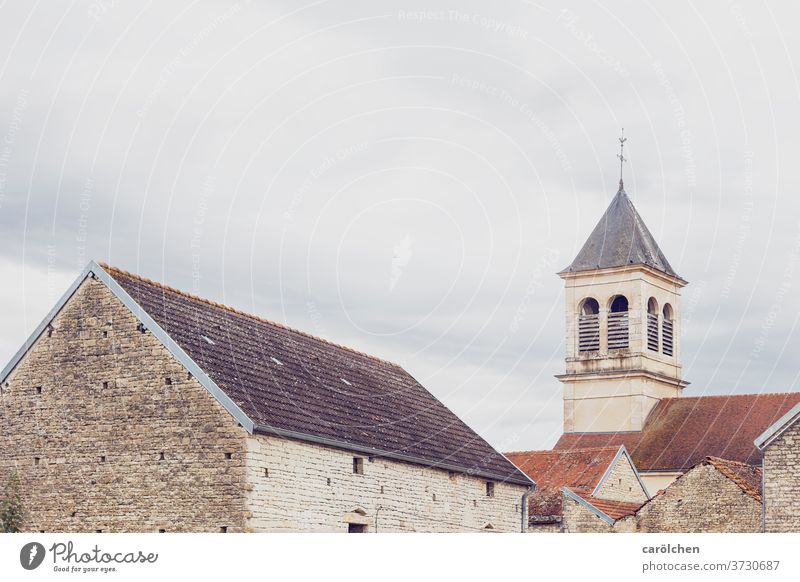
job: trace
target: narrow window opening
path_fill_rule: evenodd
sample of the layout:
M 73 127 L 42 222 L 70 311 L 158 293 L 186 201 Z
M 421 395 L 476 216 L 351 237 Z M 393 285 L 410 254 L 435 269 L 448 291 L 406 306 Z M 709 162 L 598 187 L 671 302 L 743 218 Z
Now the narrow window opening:
M 269 470 L 268 468 L 264 468 L 264 477 L 268 478 L 269 476 Z
M 47 336 L 50 337 L 52 336 L 54 330 L 53 326 L 49 324 L 47 327 Z
M 106 461 L 106 457 L 105 455 L 101 455 L 99 458 L 99 460 L 101 463 L 105 463 Z
M 494 482 L 490 481 L 486 481 L 486 496 L 489 497 L 494 497 L 495 491 L 495 486 Z
M 71 514 L 72 519 L 73 518 L 77 516 L 77 511 L 73 511 Z
M 108 389 L 109 385 L 109 382 L 107 381 L 103 381 L 102 384 L 102 388 L 104 389 Z
M 477 507 L 477 500 L 475 499 L 473 499 L 473 507 Z
M 165 454 L 164 452 L 160 452 L 159 455 L 159 460 L 165 460 Z
M 102 331 L 102 336 L 103 338 L 107 338 L 108 336 L 108 331 L 104 331 L 106 330 Z
M 40 464 L 40 457 L 34 457 L 34 465 L 37 466 Z
M 331 484 L 331 478 L 327 478 L 327 485 L 330 486 Z
M 581 305 L 578 320 L 578 346 L 579 352 L 595 352 L 599 350 L 600 344 L 600 332 L 599 305 L 597 301 L 591 297 L 584 300 Z
M 668 356 L 672 356 L 674 352 L 674 332 L 673 311 L 671 305 L 665 303 L 662 314 L 663 315 L 662 326 L 662 353 Z
M 384 487 L 382 484 L 380 487 L 380 493 L 383 494 L 384 494 Z
M 608 315 L 608 350 L 629 348 L 629 323 L 628 302 L 627 298 L 621 295 L 617 295 L 613 299 L 610 306 L 610 311 Z
M 363 474 L 364 470 L 363 469 L 363 458 L 359 457 L 353 457 L 353 473 L 356 474 Z
M 436 499 L 436 494 L 434 494 L 436 493 L 432 494 L 432 501 L 436 502 L 437 498 Z
M 658 305 L 655 298 L 651 297 L 648 302 L 647 317 L 647 347 L 649 351 L 659 352 L 658 323 L 659 325 L 658 316 Z
M 147 328 L 140 322 L 137 326 L 137 331 L 139 331 L 141 333 L 145 333 L 147 330 Z
M 41 386 L 37 386 L 36 389 L 36 393 L 38 394 L 42 394 L 42 388 Z

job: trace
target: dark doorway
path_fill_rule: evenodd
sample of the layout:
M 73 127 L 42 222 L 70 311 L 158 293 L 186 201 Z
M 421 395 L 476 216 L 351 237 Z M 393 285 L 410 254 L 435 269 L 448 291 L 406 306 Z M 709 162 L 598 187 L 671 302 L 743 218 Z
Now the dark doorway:
M 349 523 L 348 526 L 348 533 L 366 533 L 366 525 L 362 524 Z

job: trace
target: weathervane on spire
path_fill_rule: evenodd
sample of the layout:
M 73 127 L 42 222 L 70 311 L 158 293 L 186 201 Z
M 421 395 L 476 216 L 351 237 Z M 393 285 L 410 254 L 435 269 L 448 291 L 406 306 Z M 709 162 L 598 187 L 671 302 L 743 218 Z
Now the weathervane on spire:
M 624 127 L 621 131 L 621 136 L 619 137 L 620 147 L 620 152 L 617 156 L 620 161 L 620 174 L 619 187 L 621 191 L 623 188 L 623 162 L 627 161 L 623 154 L 624 152 L 624 143 L 628 140 L 624 136 Z

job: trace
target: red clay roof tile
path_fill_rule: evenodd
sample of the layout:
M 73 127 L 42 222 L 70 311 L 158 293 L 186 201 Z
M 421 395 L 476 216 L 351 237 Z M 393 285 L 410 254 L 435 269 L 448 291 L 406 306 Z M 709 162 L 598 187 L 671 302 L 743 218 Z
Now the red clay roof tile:
M 643 503 L 633 502 L 626 502 L 602 499 L 590 495 L 578 490 L 570 489 L 576 494 L 611 518 L 615 521 L 627 516 L 635 514 L 643 505 Z
M 753 441 L 773 423 L 800 401 L 800 393 L 768 393 L 758 394 L 664 398 L 653 408 L 641 432 L 600 433 L 564 433 L 553 448 L 561 450 L 582 447 L 625 443 L 639 471 L 685 471 L 710 455 L 753 465 L 760 462 L 760 455 Z
M 589 493 L 593 491 L 608 468 L 620 447 L 601 447 L 584 449 L 516 452 L 506 453 L 506 457 L 536 482 L 536 489 L 529 499 L 529 515 L 532 521 L 562 514 L 562 498 L 561 487 L 567 487 Z

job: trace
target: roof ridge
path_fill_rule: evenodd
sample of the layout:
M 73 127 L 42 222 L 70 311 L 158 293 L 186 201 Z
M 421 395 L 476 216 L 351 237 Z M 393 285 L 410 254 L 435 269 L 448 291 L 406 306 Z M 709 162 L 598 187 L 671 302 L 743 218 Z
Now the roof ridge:
M 259 322 L 275 326 L 311 339 L 319 341 L 371 359 L 376 361 L 403 369 L 399 364 L 333 341 L 329 340 L 272 320 L 267 319 L 231 306 L 202 297 L 123 269 L 111 265 L 102 261 L 98 261 L 100 266 L 111 274 L 116 273 L 139 280 L 143 282 L 196 301 L 202 302 L 229 312 L 244 316 Z
M 721 398 L 763 396 L 771 396 L 794 395 L 800 394 L 800 391 L 784 391 L 782 392 L 769 392 L 753 393 L 731 394 L 714 394 L 690 396 L 681 396 L 665 397 L 661 399 L 662 401 L 667 400 L 673 401 L 706 398 Z
M 576 452 L 584 452 L 605 450 L 612 451 L 616 451 L 623 445 L 609 445 L 607 446 L 585 447 L 565 449 L 547 449 L 537 450 L 504 452 L 503 455 L 522 454 L 548 453 L 555 454 L 562 454 Z

